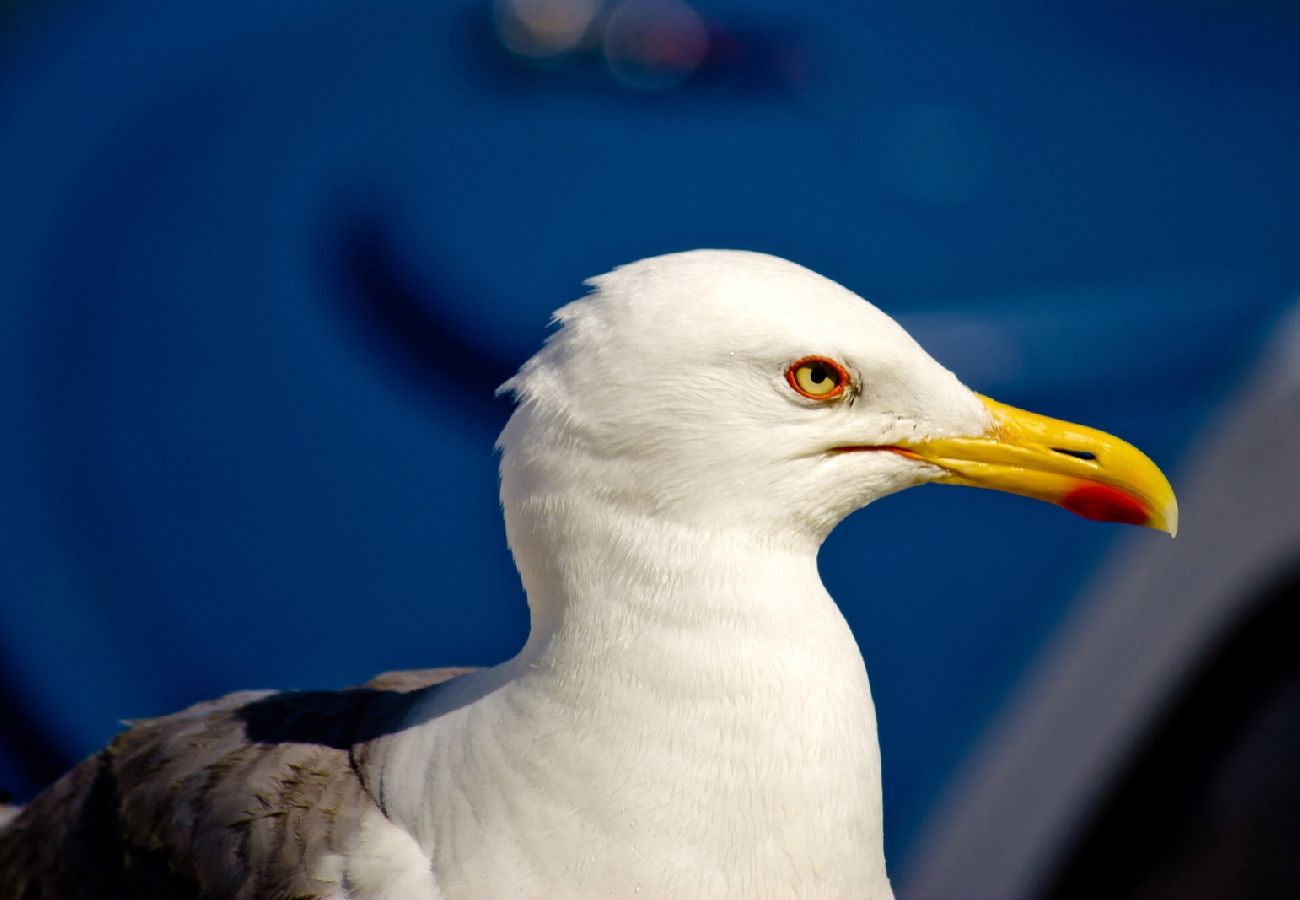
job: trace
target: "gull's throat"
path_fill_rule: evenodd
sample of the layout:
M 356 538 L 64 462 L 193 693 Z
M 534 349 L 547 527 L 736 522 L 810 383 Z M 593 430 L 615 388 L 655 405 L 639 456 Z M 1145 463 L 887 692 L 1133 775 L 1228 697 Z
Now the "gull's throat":
M 572 519 L 537 538 L 547 544 L 535 557 L 520 553 L 534 613 L 534 632 L 520 655 L 503 666 L 453 684 L 402 739 L 402 770 L 432 772 L 424 783 L 389 783 L 392 798 L 458 785 L 467 795 L 510 798 L 498 808 L 442 795 L 409 804 L 411 814 L 429 817 L 411 829 L 428 841 L 440 884 L 474 883 L 482 896 L 523 884 L 556 884 L 565 874 L 548 870 L 549 842 L 590 846 L 594 858 L 574 891 L 614 896 L 625 893 L 622 875 L 631 852 L 663 880 L 642 885 L 651 894 L 717 895 L 730 889 L 725 871 L 762 872 L 758 894 L 780 894 L 792 883 L 824 881 L 824 895 L 847 895 L 870 883 L 884 885 L 879 759 L 872 702 L 862 661 L 847 625 L 818 578 L 814 555 L 761 546 L 742 537 L 576 509 Z M 554 502 L 531 507 L 556 511 Z

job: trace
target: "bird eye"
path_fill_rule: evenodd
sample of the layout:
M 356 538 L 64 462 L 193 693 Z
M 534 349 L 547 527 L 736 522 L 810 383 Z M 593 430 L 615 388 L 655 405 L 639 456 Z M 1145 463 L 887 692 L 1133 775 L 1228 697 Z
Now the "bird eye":
M 840 396 L 849 384 L 848 374 L 840 364 L 825 357 L 814 356 L 800 359 L 790 365 L 786 372 L 787 381 L 795 391 L 805 397 L 818 400 L 829 400 Z

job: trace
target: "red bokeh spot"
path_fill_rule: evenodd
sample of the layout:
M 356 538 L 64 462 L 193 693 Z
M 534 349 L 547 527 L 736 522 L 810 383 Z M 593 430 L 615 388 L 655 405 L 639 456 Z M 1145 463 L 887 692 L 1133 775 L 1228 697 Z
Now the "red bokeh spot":
M 1085 483 L 1069 492 L 1061 502 L 1063 507 L 1085 518 L 1098 521 L 1109 521 L 1140 525 L 1146 524 L 1149 518 L 1147 511 L 1136 498 L 1118 489 L 1106 485 L 1094 483 Z

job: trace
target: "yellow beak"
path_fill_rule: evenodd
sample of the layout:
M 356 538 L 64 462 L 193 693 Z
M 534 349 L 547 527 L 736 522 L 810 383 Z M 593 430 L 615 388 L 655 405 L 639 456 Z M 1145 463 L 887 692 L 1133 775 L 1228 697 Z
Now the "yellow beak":
M 939 482 L 1001 490 L 1052 502 L 1089 519 L 1144 525 L 1176 535 L 1178 523 L 1177 501 L 1170 484 L 1154 463 L 1134 446 L 1107 433 L 1011 407 L 981 396 L 993 417 L 994 425 L 986 435 L 972 438 L 949 438 L 899 445 L 895 451 L 945 469 L 946 474 Z

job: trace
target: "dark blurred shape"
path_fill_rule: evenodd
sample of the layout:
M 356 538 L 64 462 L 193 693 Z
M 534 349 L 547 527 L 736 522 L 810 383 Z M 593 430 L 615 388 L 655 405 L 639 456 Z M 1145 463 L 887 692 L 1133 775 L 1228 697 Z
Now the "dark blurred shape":
M 1296 571 L 1254 609 L 1192 679 L 1101 808 L 1044 896 L 1061 900 L 1077 898 L 1167 898 L 1300 897 L 1300 858 L 1295 849 L 1300 829 L 1300 657 L 1294 650 L 1300 632 L 1300 571 Z
M 509 359 L 498 345 L 484 345 L 458 330 L 445 316 L 449 311 L 469 302 L 463 291 L 440 290 L 422 282 L 404 265 L 389 229 L 374 217 L 355 217 L 339 233 L 336 246 L 324 258 L 335 260 L 346 333 L 364 346 L 374 364 L 393 373 L 404 386 L 426 396 L 452 397 L 481 414 L 471 420 L 486 425 L 495 433 L 504 422 L 509 406 L 503 402 L 493 403 L 491 392 L 461 390 L 463 378 L 471 376 L 475 385 L 499 385 L 513 375 L 522 359 Z

